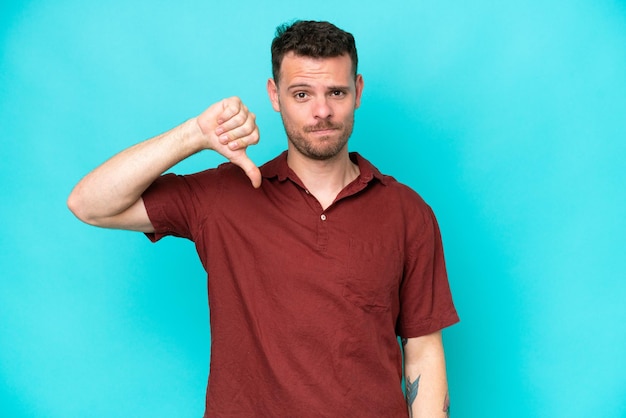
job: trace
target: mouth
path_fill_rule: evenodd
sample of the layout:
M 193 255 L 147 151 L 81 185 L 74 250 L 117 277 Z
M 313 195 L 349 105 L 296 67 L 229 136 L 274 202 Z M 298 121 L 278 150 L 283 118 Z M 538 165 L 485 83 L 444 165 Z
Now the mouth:
M 329 128 L 325 129 L 318 129 L 312 130 L 309 132 L 316 134 L 329 134 L 337 130 L 336 128 Z
M 319 124 L 321 125 L 313 126 L 309 127 L 309 128 L 305 130 L 315 135 L 328 135 L 332 134 L 337 131 L 340 130 L 341 126 L 339 126 L 331 124 Z
M 318 141 L 324 141 L 333 140 L 340 135 L 344 127 L 343 123 L 336 121 L 325 120 L 321 120 L 316 123 L 311 125 L 305 126 L 303 130 L 306 134 L 310 135 L 311 139 Z

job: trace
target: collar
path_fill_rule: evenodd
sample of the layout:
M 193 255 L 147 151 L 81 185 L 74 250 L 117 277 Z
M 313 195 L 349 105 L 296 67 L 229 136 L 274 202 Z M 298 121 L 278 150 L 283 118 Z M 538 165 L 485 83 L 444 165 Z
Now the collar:
M 261 166 L 260 170 L 263 178 L 271 179 L 276 177 L 280 183 L 288 179 L 303 187 L 302 182 L 291 168 L 287 165 L 287 155 L 288 151 L 284 151 L 274 159 Z M 352 162 L 358 165 L 360 173 L 356 180 L 365 185 L 375 179 L 384 185 L 388 185 L 388 177 L 384 175 L 366 159 L 356 152 L 352 152 L 348 155 Z

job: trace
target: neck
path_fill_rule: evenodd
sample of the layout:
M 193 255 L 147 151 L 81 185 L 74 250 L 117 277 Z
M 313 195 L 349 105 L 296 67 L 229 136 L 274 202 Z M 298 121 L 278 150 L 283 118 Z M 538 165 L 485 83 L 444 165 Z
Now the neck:
M 304 156 L 296 150 L 289 149 L 287 160 L 289 167 L 293 170 L 303 183 L 309 192 L 317 199 L 324 209 L 328 208 L 334 201 L 339 193 L 349 184 L 357 178 L 359 174 L 359 167 L 350 160 L 347 149 L 343 150 L 333 158 L 326 160 L 315 160 Z

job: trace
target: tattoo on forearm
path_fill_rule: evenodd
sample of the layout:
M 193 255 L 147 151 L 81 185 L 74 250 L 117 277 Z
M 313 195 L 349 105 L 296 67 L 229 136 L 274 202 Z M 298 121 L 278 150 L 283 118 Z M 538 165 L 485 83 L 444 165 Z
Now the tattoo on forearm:
M 447 415 L 445 416 L 449 418 L 450 414 L 450 402 L 449 395 L 447 392 L 445 398 L 444 403 L 443 412 Z
M 410 417 L 413 417 L 412 406 L 417 396 L 421 374 L 412 383 L 409 376 L 406 377 L 406 399 L 410 415 Z

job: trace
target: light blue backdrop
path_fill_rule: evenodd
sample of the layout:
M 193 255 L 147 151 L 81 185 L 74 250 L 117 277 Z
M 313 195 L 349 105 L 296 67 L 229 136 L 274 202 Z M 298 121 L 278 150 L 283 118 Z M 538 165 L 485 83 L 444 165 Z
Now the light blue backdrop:
M 0 5 L 0 135 L 1 141 L 0 415 L 4 417 L 198 417 L 202 413 L 210 347 L 204 274 L 190 242 L 169 238 L 154 246 L 139 234 L 90 228 L 75 220 L 64 205 L 73 184 L 93 167 L 123 148 L 174 126 L 223 97 L 238 94 L 257 114 L 263 140 L 250 154 L 260 164 L 286 147 L 282 126 L 265 95 L 265 82 L 270 73 L 269 46 L 276 24 L 295 18 L 328 19 L 356 35 L 366 87 L 351 145 L 388 173 L 416 189 L 434 207 L 441 225 L 453 291 L 462 322 L 445 331 L 453 417 L 626 417 L 626 220 L 626 4 L 620 0 L 520 1 L 315 1 L 302 5 L 294 1 L 125 1 L 33 0 Z M 180 172 L 194 172 L 222 161 L 204 152 L 175 168 Z

